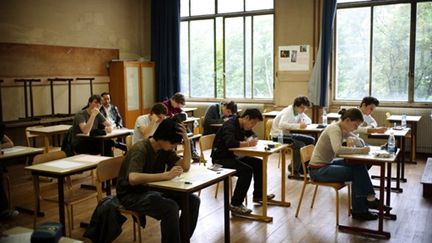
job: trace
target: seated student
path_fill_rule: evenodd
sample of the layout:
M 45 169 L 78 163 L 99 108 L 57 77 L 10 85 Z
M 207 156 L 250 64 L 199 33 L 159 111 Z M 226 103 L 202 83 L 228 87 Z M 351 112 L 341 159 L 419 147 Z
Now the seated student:
M 237 106 L 234 101 L 229 101 L 231 102 L 223 103 L 217 103 L 209 106 L 205 114 L 204 122 L 203 127 L 204 128 L 203 135 L 213 134 L 217 132 L 219 128 L 219 127 L 210 126 L 213 124 L 218 124 L 222 125 L 223 122 L 227 120 L 231 117 L 237 114 Z
M 100 109 L 101 114 L 106 118 L 109 120 L 113 127 L 114 126 L 120 128 L 124 127 L 123 123 L 122 118 L 119 111 L 117 106 L 111 104 L 111 100 L 110 93 L 106 92 L 101 93 L 102 101 L 102 109 Z
M 353 218 L 361 220 L 373 220 L 377 219 L 377 214 L 371 212 L 367 209 L 378 209 L 379 200 L 375 198 L 375 194 L 366 165 L 360 164 L 348 164 L 342 159 L 336 157 L 341 154 L 366 154 L 370 152 L 370 147 L 348 147 L 342 145 L 343 140 L 353 135 L 352 132 L 357 129 L 360 124 L 364 121 L 363 116 L 360 110 L 356 108 L 352 108 L 345 111 L 342 115 L 339 121 L 328 126 L 319 137 L 311 158 L 309 166 L 309 174 L 313 180 L 325 182 L 339 182 L 352 181 L 352 212 Z
M 86 109 L 81 110 L 76 113 L 73 122 L 70 132 L 72 148 L 76 153 L 80 153 L 95 154 L 101 153 L 100 148 L 100 141 L 91 139 L 83 139 L 75 135 L 80 133 L 89 134 L 93 130 L 97 129 L 100 131 L 104 130 L 107 134 L 112 132 L 112 124 L 100 113 L 101 103 L 101 96 L 97 95 L 92 95 L 88 100 L 88 105 Z M 115 146 L 115 142 L 111 140 L 106 140 L 104 150 L 106 156 L 113 156 L 112 147 Z
M 252 129 L 256 126 L 257 123 L 263 120 L 261 112 L 257 109 L 248 109 L 239 117 L 226 121 L 218 131 L 215 138 L 211 155 L 213 163 L 222 165 L 225 168 L 237 169 L 236 175 L 238 178 L 231 202 L 230 209 L 234 214 L 250 214 L 252 210 L 244 206 L 243 203 L 249 189 L 253 175 L 254 181 L 253 202 L 259 202 L 262 198 L 262 160 L 254 157 L 241 157 L 237 156 L 231 151 L 228 149 L 233 148 L 255 146 L 258 142 Z M 273 194 L 268 195 L 268 199 L 275 198 Z
M 155 104 L 152 108 L 149 114 L 146 114 L 138 117 L 136 121 L 135 126 L 132 144 L 134 144 L 139 141 L 142 140 L 146 139 L 153 135 L 155 131 L 161 122 L 165 119 L 167 114 L 167 110 L 165 106 L 163 104 L 159 103 L 160 104 Z
M 179 124 L 172 119 L 164 119 L 158 127 L 152 137 L 137 142 L 127 154 L 120 170 L 117 183 L 117 196 L 124 207 L 129 210 L 133 210 L 161 221 L 161 242 L 180 242 L 181 226 L 179 223 L 179 209 L 181 212 L 181 217 L 185 217 L 185 213 L 190 215 L 189 238 L 193 233 L 198 219 L 200 200 L 196 195 L 192 194 L 189 197 L 190 212 L 181 211 L 183 206 L 182 201 L 184 199 L 177 194 L 157 192 L 145 187 L 146 183 L 155 181 L 170 180 L 190 169 L 190 151 L 187 134 L 184 126 Z M 178 157 L 174 149 L 184 140 L 185 151 L 182 158 Z
M 0 219 L 1 221 L 11 219 L 15 217 L 19 214 L 19 212 L 15 210 L 9 208 L 9 202 L 7 197 L 3 183 L 4 182 L 3 175 L 5 171 L 5 170 L 3 163 L 0 168 Z M 6 148 L 10 148 L 14 146 L 14 144 L 10 138 L 5 134 L 5 125 L 2 123 L 0 123 L 0 136 L 1 142 L 0 147 L 1 149 Z
M 167 116 L 170 117 L 175 117 L 179 115 L 179 114 L 183 114 L 183 112 L 182 108 L 185 104 L 185 96 L 179 92 L 177 92 L 170 98 L 162 102 L 162 104 L 166 106 L 167 110 Z M 200 157 L 196 150 L 195 142 L 192 140 L 190 140 L 192 153 L 192 158 L 194 162 L 199 162 L 200 158 Z M 190 129 L 187 129 L 187 132 L 190 132 Z M 185 113 L 184 116 L 186 116 Z
M 292 163 L 287 167 L 290 174 L 292 171 L 292 166 L 294 166 L 294 175 L 299 175 L 301 171 L 300 148 L 307 145 L 312 144 L 316 141 L 314 138 L 310 136 L 302 134 L 290 133 L 290 129 L 306 128 L 308 124 L 311 124 L 311 119 L 304 113 L 310 105 L 310 102 L 307 97 L 303 96 L 295 97 L 293 104 L 285 108 L 277 115 L 273 121 L 272 125 L 271 134 L 273 139 L 279 135 L 282 131 L 284 139 L 284 143 L 288 143 L 292 144 L 293 152 L 293 159 Z
M 360 125 L 356 132 L 363 134 L 378 133 L 383 133 L 387 130 L 386 129 L 385 127 L 378 127 L 378 125 L 376 121 L 371 115 L 376 108 L 379 104 L 379 100 L 374 97 L 370 96 L 368 96 L 363 98 L 360 105 L 360 109 L 363 115 L 364 122 Z

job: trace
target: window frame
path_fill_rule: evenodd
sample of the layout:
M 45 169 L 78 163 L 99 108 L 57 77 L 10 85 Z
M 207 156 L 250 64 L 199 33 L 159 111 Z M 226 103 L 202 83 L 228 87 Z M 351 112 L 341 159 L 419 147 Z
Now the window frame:
M 417 14 L 417 3 L 426 2 L 432 2 L 432 0 L 371 0 L 369 1 L 349 2 L 337 3 L 336 11 L 340 9 L 348 9 L 364 7 L 370 7 L 371 14 L 370 15 L 370 36 L 369 43 L 370 47 L 369 54 L 369 68 L 368 81 L 369 85 L 368 90 L 369 95 L 371 95 L 372 74 L 371 70 L 373 65 L 372 61 L 373 57 L 373 21 L 374 7 L 381 6 L 399 4 L 410 4 L 410 27 L 409 48 L 408 75 L 408 101 L 380 101 L 380 106 L 395 107 L 432 107 L 432 101 L 429 102 L 425 101 L 414 101 L 415 58 L 415 54 Z M 354 100 L 336 99 L 336 77 L 337 41 L 336 37 L 337 27 L 337 18 L 336 16 L 333 36 L 332 51 L 330 73 L 331 82 L 329 84 L 332 105 L 358 105 L 362 100 Z
M 255 103 L 258 101 L 264 103 L 274 103 L 275 95 L 274 89 L 275 85 L 275 62 L 274 58 L 275 44 L 275 1 L 273 0 L 273 9 L 254 10 L 246 11 L 246 0 L 243 0 L 243 11 L 239 12 L 218 13 L 218 0 L 215 0 L 215 14 L 210 14 L 191 16 L 191 0 L 187 0 L 189 5 L 188 12 L 188 16 L 180 17 L 180 22 L 187 22 L 188 28 L 188 48 L 189 46 L 188 55 L 188 86 L 189 90 L 186 96 L 189 101 L 201 101 L 206 102 L 222 101 L 228 99 L 238 102 L 247 103 Z M 243 56 L 246 57 L 246 35 L 245 31 L 247 22 L 246 18 L 251 16 L 251 51 L 251 58 L 252 80 L 250 90 L 251 88 L 251 98 L 247 98 L 246 81 L 246 61 L 244 62 L 243 67 L 244 72 L 243 83 L 242 85 L 244 89 L 242 98 L 226 98 L 226 86 L 225 67 L 226 63 L 225 56 L 226 40 L 223 38 L 223 45 L 222 49 L 223 55 L 222 59 L 223 63 L 222 77 L 223 81 L 223 98 L 218 97 L 217 77 L 218 73 L 217 66 L 217 54 L 216 56 L 217 48 L 216 49 L 217 41 L 217 18 L 222 18 L 222 35 L 225 36 L 225 29 L 226 27 L 225 22 L 227 18 L 235 18 L 238 17 L 243 17 L 243 33 L 244 37 L 243 44 Z M 191 21 L 195 21 L 197 20 L 213 20 L 214 56 L 214 75 L 213 79 L 214 85 L 213 97 L 209 97 L 205 98 L 201 97 L 191 97 L 191 85 L 190 52 L 191 54 L 190 45 L 190 25 Z M 272 57 L 273 61 L 273 96 L 270 98 L 258 98 L 254 97 L 253 66 L 253 58 L 254 54 L 253 47 L 253 41 L 254 17 L 261 15 L 272 15 L 273 21 L 273 53 Z M 180 82 L 182 82 L 181 77 L 180 78 Z

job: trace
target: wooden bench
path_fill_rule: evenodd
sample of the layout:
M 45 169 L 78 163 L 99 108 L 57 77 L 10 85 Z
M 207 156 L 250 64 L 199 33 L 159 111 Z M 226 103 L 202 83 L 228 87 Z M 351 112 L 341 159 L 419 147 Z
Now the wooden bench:
M 432 197 L 432 158 L 428 158 L 426 164 L 421 180 L 421 182 L 423 185 L 423 197 L 425 198 Z

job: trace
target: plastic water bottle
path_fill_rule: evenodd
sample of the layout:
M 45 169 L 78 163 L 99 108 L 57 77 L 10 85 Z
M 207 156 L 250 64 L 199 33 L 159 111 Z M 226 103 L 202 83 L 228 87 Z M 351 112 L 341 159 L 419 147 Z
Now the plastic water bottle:
M 284 140 L 283 142 L 283 131 L 280 131 L 277 138 L 278 143 L 283 144 Z
M 402 116 L 401 123 L 401 127 L 405 129 L 407 127 L 406 114 L 402 114 L 401 118 Z
M 323 108 L 322 120 L 322 124 L 325 125 L 329 124 L 328 123 L 327 118 L 327 113 L 325 108 Z
M 193 123 L 193 133 L 196 134 L 194 135 L 199 134 L 199 124 L 197 120 L 196 119 Z
M 396 151 L 396 144 L 395 137 L 393 132 L 391 132 L 389 137 L 388 140 L 387 147 L 387 151 L 392 155 L 394 155 Z

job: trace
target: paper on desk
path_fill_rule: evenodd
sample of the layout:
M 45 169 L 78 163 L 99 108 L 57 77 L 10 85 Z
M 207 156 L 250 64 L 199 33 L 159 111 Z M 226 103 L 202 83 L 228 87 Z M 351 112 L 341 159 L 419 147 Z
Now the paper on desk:
M 30 242 L 32 232 L 31 231 L 29 232 L 15 234 L 11 234 L 6 237 L 1 239 L 1 242 L 4 243 L 9 243 L 26 242 Z
M 85 155 L 81 156 L 77 158 L 76 158 L 72 160 L 83 162 L 90 162 L 94 163 L 98 162 L 102 160 L 105 160 L 106 158 L 100 156 L 94 155 Z
M 44 165 L 58 168 L 65 169 L 76 167 L 81 165 L 81 163 L 65 161 L 53 161 L 55 162 L 50 162 L 44 163 Z
M 1 150 L 6 154 L 9 153 L 12 153 L 20 151 L 25 150 L 25 148 L 19 147 L 13 147 L 11 148 L 6 148 Z

